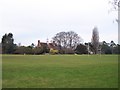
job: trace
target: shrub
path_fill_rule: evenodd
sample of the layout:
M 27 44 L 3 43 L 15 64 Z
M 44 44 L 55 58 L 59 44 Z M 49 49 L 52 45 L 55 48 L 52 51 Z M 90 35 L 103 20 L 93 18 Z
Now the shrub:
M 59 51 L 57 50 L 55 50 L 51 48 L 50 50 L 50 54 L 58 54 Z

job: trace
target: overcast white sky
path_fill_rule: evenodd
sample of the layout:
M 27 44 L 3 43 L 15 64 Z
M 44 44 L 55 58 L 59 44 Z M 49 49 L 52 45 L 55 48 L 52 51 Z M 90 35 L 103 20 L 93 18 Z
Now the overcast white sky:
M 14 40 L 16 44 L 20 43 L 23 45 L 29 45 L 33 43 L 37 44 L 37 40 L 39 40 L 43 42 L 46 42 L 47 37 L 50 40 L 57 33 L 63 31 L 73 31 L 80 35 L 84 41 L 85 42 L 90 42 L 91 40 L 93 27 L 97 25 L 99 33 L 100 41 L 104 41 L 109 42 L 112 40 L 118 43 L 118 26 L 116 22 L 112 23 L 117 17 L 117 12 L 111 11 L 113 12 L 108 13 L 111 7 L 108 3 L 109 0 L 0 0 L 0 39 L 6 33 L 12 32 L 14 36 Z

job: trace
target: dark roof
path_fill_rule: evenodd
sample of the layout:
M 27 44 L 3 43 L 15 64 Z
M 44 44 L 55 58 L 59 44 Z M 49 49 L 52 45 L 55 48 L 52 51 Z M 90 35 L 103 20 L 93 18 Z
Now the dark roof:
M 41 42 L 40 45 L 43 46 L 48 46 L 47 43 L 45 43 Z
M 52 49 L 60 50 L 60 48 L 57 44 L 51 43 L 49 43 L 49 48 L 54 48 Z
M 51 48 L 56 50 L 60 50 L 60 48 L 55 42 L 51 43 L 46 43 L 38 41 L 38 43 L 37 47 L 46 47 L 50 49 Z

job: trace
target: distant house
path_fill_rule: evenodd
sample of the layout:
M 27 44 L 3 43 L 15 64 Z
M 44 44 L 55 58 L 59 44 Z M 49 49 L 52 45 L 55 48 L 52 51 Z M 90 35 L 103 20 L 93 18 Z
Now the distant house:
M 43 42 L 39 42 L 41 41 L 39 39 L 38 42 L 37 47 L 47 47 L 48 49 L 48 44 Z
M 52 43 L 50 43 L 46 42 L 48 43 L 42 42 L 41 43 L 39 39 L 38 42 L 37 47 L 44 47 L 48 49 L 59 50 L 60 50 L 60 46 L 58 46 L 55 42 L 54 40 Z
M 61 45 L 56 44 L 55 41 L 49 43 L 49 42 L 44 43 L 46 42 L 41 42 L 39 39 L 38 42 L 37 47 L 42 47 L 40 48 L 45 47 L 43 48 L 48 50 L 49 48 L 49 52 L 51 50 L 57 50 L 59 53 L 64 54 L 74 54 L 74 52 L 75 54 L 74 49 L 70 48 L 66 48 L 61 46 Z
M 48 46 L 51 50 L 51 48 L 55 50 L 60 50 L 60 46 L 55 43 L 55 41 L 51 42 L 53 43 L 48 43 Z

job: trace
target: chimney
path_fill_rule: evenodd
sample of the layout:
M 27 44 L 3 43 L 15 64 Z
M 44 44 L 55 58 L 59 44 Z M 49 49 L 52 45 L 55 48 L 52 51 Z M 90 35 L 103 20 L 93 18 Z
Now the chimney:
M 53 41 L 53 46 L 56 46 L 55 41 Z
M 49 44 L 49 39 L 47 37 L 47 44 Z
M 37 47 L 41 47 L 40 40 L 38 40 L 38 42 Z

